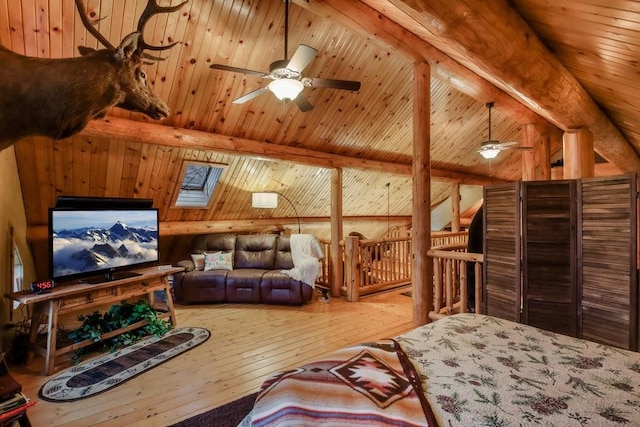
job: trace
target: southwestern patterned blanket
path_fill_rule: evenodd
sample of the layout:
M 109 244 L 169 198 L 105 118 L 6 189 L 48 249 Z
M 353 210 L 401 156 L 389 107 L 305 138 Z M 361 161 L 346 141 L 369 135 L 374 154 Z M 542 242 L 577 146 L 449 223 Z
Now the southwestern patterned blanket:
M 458 314 L 415 329 L 392 340 L 345 349 L 317 363 L 274 375 L 263 386 L 254 408 L 241 425 L 269 426 L 410 425 L 433 426 L 640 426 L 640 354 L 546 331 L 501 319 L 475 314 Z M 387 362 L 367 350 L 389 344 L 398 356 L 398 362 Z M 416 374 L 420 384 L 405 385 L 411 383 Z M 414 398 L 405 398 L 413 393 L 420 393 Z

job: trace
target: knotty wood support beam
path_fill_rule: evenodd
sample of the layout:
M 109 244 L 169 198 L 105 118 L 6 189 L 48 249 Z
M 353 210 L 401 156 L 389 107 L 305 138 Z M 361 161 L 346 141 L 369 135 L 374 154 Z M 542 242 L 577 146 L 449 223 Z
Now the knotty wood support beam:
M 532 149 L 523 151 L 522 156 L 522 181 L 531 181 L 536 180 L 536 172 L 535 153 L 534 149 L 536 146 L 535 142 L 537 137 L 535 126 L 531 124 L 526 124 L 523 129 L 522 133 L 523 139 L 521 143 L 521 147 L 529 147 Z
M 413 115 L 413 193 L 412 222 L 412 284 L 413 306 L 413 321 L 416 326 L 426 324 L 429 320 L 428 314 L 433 308 L 433 265 L 427 254 L 430 248 L 431 234 L 431 208 L 430 204 L 431 196 L 430 159 L 430 66 L 424 63 L 414 66 Z
M 460 232 L 460 203 L 461 199 L 460 190 L 460 184 L 454 184 L 451 189 L 451 208 L 452 206 L 451 215 L 451 232 Z
M 282 160 L 294 163 L 327 168 L 344 168 L 404 175 L 411 175 L 411 165 L 394 163 L 344 156 L 294 147 L 275 144 L 187 129 L 176 128 L 153 123 L 136 121 L 115 117 L 109 117 L 104 120 L 92 120 L 80 134 L 87 136 L 112 138 L 147 144 L 215 151 L 238 156 L 249 156 Z M 494 178 L 443 170 L 433 170 L 432 175 L 435 180 L 472 185 L 493 185 L 505 182 Z
M 576 179 L 593 177 L 595 164 L 593 146 L 593 137 L 591 132 L 587 129 L 575 129 L 565 133 L 563 139 L 564 179 Z
M 344 278 L 343 271 L 342 253 L 341 252 L 339 242 L 343 240 L 343 193 L 342 189 L 343 185 L 343 173 L 341 169 L 333 169 L 331 172 L 331 237 L 330 256 L 331 265 L 330 269 L 331 279 L 331 288 L 332 296 L 336 297 L 340 296 Z

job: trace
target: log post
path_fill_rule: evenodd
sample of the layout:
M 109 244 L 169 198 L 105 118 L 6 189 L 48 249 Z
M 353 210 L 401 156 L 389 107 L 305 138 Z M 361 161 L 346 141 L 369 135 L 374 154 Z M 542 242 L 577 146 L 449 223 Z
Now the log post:
M 413 91 L 413 154 L 412 173 L 413 177 L 412 236 L 412 284 L 413 306 L 413 322 L 416 326 L 425 324 L 429 322 L 429 313 L 433 308 L 433 270 L 432 263 L 427 254 L 430 248 L 431 206 L 430 147 L 430 66 L 426 63 L 419 63 L 414 66 Z
M 572 129 L 566 132 L 563 137 L 563 160 L 564 158 L 563 175 L 564 179 L 574 179 L 594 177 L 595 159 L 593 137 L 592 132 L 586 128 L 580 128 L 578 129 Z
M 460 186 L 459 182 L 452 185 L 451 198 L 452 203 L 451 226 L 451 232 L 460 232 Z
M 348 236 L 345 240 L 344 248 L 345 256 L 346 296 L 347 301 L 351 302 L 355 302 L 359 301 L 362 272 L 360 260 L 360 248 L 358 236 Z
M 344 283 L 344 268 L 342 251 L 340 244 L 343 238 L 342 192 L 342 169 L 336 168 L 331 170 L 331 265 L 331 292 L 333 297 L 339 297 Z
M 551 147 L 554 136 L 560 139 L 560 129 L 548 127 L 547 131 L 542 134 L 539 143 L 539 148 L 537 151 L 538 158 L 539 176 L 540 180 L 552 180 L 551 161 Z
M 529 147 L 532 149 L 523 151 L 522 156 L 522 181 L 531 181 L 536 180 L 536 170 L 535 153 L 537 134 L 534 124 L 526 124 L 523 128 L 523 136 L 522 147 Z

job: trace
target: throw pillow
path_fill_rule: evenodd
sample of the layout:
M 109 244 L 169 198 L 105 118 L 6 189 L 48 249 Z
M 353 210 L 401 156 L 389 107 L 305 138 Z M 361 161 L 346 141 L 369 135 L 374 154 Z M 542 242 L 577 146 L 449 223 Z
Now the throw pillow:
M 233 254 L 232 250 L 227 252 L 222 252 L 204 253 L 204 271 L 215 270 L 233 270 Z
M 204 254 L 192 254 L 191 257 L 193 262 L 195 266 L 195 270 L 202 271 L 203 271 L 204 267 Z

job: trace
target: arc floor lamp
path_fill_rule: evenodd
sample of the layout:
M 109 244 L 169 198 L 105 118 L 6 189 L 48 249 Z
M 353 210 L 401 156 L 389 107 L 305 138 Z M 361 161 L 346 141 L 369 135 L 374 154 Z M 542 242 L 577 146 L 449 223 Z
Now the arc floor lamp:
M 291 201 L 291 200 L 281 193 L 276 191 L 270 191 L 266 192 L 256 192 L 252 193 L 252 207 L 257 208 L 266 208 L 270 209 L 277 208 L 278 204 L 278 195 L 283 197 L 292 207 L 296 216 L 298 224 L 298 234 L 301 234 L 300 218 L 294 204 Z

